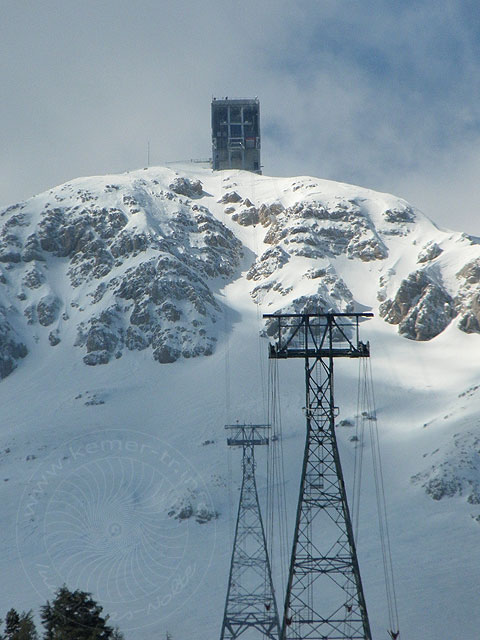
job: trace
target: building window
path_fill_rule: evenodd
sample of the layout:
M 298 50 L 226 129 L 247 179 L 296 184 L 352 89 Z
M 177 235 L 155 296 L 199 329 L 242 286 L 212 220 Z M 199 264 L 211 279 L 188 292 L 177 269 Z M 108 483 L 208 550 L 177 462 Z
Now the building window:
M 230 107 L 230 122 L 236 123 L 240 123 L 242 122 L 241 115 L 241 108 L 239 107 Z
M 216 126 L 223 124 L 227 122 L 227 108 L 225 107 L 214 107 L 213 114 L 213 124 Z
M 242 159 L 243 161 L 241 152 L 236 151 L 231 153 L 231 168 L 237 169 L 241 169 L 243 164 Z

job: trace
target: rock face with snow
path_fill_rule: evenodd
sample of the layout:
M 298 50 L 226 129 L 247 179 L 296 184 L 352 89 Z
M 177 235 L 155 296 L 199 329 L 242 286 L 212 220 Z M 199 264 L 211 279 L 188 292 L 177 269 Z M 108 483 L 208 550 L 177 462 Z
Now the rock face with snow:
M 0 377 L 2 378 L 10 374 L 16 366 L 17 361 L 27 355 L 27 348 L 25 344 L 21 342 L 9 319 L 9 315 L 6 309 L 2 307 L 0 309 Z
M 467 333 L 480 333 L 480 258 L 468 263 L 460 269 L 456 276 L 460 284 L 456 298 L 456 303 L 459 315 L 460 315 L 459 328 Z
M 3 290 L 0 353 L 0 376 L 8 375 L 34 342 L 45 339 L 53 347 L 61 343 L 68 326 L 75 325 L 75 344 L 87 365 L 105 364 L 128 350 L 150 350 L 154 359 L 165 364 L 179 359 L 211 354 L 218 338 L 218 320 L 223 314 L 219 288 L 236 276 L 243 251 L 244 233 L 254 233 L 255 243 L 247 247 L 254 254 L 244 276 L 252 285 L 249 292 L 256 305 L 290 312 L 376 310 L 386 322 L 397 326 L 400 335 L 413 340 L 427 341 L 439 335 L 456 317 L 459 330 L 480 333 L 480 248 L 472 237 L 442 233 L 404 201 L 358 188 L 306 179 L 276 181 L 268 192 L 268 178 L 258 178 L 263 194 L 255 193 L 248 181 L 241 185 L 218 175 L 216 194 L 204 191 L 201 179 L 167 170 L 149 170 L 121 176 L 79 179 L 1 211 L 0 267 Z M 350 285 L 352 271 L 379 280 L 375 298 L 367 297 Z M 469 247 L 469 260 L 458 265 L 455 274 L 449 274 L 450 254 L 460 245 Z M 402 268 L 395 266 L 402 255 Z M 419 237 L 424 243 L 418 251 Z
M 428 340 L 441 333 L 456 315 L 456 311 L 452 299 L 445 288 L 429 277 L 426 270 L 418 270 L 403 280 L 393 299 L 383 302 L 378 309 L 380 314 L 388 323 L 399 325 L 399 333 L 410 339 L 419 340 Z
M 480 505 L 480 436 L 476 432 L 466 431 L 466 432 L 454 434 L 445 450 L 437 449 L 428 456 L 428 460 L 432 460 L 431 465 L 425 470 L 412 477 L 412 482 L 423 487 L 428 495 L 435 500 L 457 496 L 464 496 L 470 505 Z
M 105 364 L 113 357 L 120 357 L 124 349 L 135 350 L 151 349 L 154 358 L 162 363 L 174 362 L 181 356 L 188 358 L 211 353 L 217 338 L 213 326 L 221 313 L 221 306 L 209 284 L 216 279 L 225 279 L 235 272 L 242 253 L 241 244 L 225 226 L 214 218 L 208 209 L 191 199 L 203 195 L 201 182 L 177 176 L 166 188 L 160 188 L 157 180 L 140 179 L 122 180 L 119 185 L 103 179 L 85 187 L 81 181 L 63 186 L 1 212 L 4 219 L 0 252 L 5 290 L 11 297 L 8 303 L 32 330 L 23 332 L 36 335 L 38 325 L 51 328 L 48 338 L 53 347 L 58 344 L 67 325 L 76 324 L 75 345 L 84 351 L 83 361 L 88 365 Z M 15 341 L 11 324 L 5 315 L 1 326 L 3 340 L 0 347 L 4 365 L 0 369 L 1 376 L 10 373 L 16 360 L 26 354 L 26 346 Z

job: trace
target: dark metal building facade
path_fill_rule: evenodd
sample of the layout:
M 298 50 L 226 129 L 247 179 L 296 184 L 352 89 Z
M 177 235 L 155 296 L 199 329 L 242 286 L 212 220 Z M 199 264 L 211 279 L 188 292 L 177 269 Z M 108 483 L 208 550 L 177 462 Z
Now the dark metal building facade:
M 214 170 L 235 169 L 242 169 L 261 174 L 260 149 L 260 110 L 258 98 L 250 99 L 214 99 L 212 101 L 212 166 Z

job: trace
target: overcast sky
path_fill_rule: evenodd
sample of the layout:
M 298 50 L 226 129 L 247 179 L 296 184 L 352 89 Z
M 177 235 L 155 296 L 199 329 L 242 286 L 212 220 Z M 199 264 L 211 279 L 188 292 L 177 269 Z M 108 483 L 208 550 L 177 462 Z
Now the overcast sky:
M 210 104 L 212 96 L 260 97 L 264 173 L 270 175 L 310 175 L 347 182 L 393 193 L 411 201 L 440 225 L 480 235 L 479 196 L 480 138 L 480 13 L 477 0 L 299 0 L 295 3 L 275 0 L 0 0 L 0 203 L 9 204 L 78 176 L 122 171 L 146 166 L 149 140 L 151 164 L 210 156 Z

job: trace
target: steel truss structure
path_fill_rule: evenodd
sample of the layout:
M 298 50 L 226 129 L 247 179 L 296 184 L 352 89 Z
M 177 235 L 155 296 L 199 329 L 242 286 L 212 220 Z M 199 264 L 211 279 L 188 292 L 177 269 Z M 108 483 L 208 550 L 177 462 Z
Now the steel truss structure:
M 346 314 L 333 313 L 323 314 L 268 314 L 269 335 L 276 335 L 276 343 L 270 345 L 270 358 L 303 358 L 305 362 L 306 400 L 306 440 L 294 534 L 281 635 L 281 640 L 372 640 L 361 579 L 335 431 L 334 375 L 333 366 L 335 357 L 356 358 L 369 357 L 369 345 L 359 341 L 359 323 L 362 318 L 373 316 L 368 313 Z
M 244 638 L 267 638 L 271 640 L 280 640 L 280 625 L 271 574 L 271 570 L 256 484 L 254 450 L 255 446 L 268 445 L 269 441 L 267 434 L 270 425 L 235 424 L 224 427 L 231 432 L 226 442 L 230 446 L 243 448 L 243 459 L 242 463 L 243 475 L 231 562 L 228 587 L 221 633 L 221 640 L 233 640 L 244 634 Z

